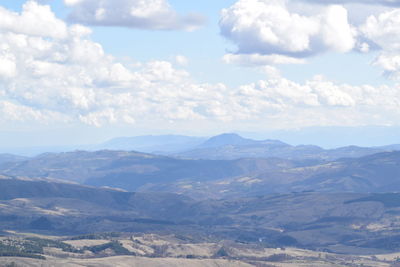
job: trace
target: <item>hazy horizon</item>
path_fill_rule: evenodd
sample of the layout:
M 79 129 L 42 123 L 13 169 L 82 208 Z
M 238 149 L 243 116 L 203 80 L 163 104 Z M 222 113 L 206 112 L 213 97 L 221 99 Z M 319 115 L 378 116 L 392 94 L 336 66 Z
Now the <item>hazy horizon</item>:
M 207 138 L 226 133 L 234 133 L 246 138 L 257 140 L 278 140 L 291 145 L 315 145 L 326 149 L 330 149 L 348 146 L 373 147 L 400 144 L 400 127 L 365 126 L 367 127 L 313 127 L 302 129 L 280 130 L 263 133 L 239 131 L 215 132 L 200 134 L 172 132 L 166 131 L 133 133 L 124 135 L 118 133 L 107 133 L 96 131 L 92 132 L 87 130 L 79 143 L 73 131 L 67 133 L 64 128 L 58 132 L 53 132 L 50 136 L 48 132 L 26 133 L 10 133 L 4 132 L 0 133 L 0 153 L 8 153 L 20 155 L 32 156 L 47 152 L 66 152 L 76 150 L 82 150 L 95 149 L 96 145 L 100 145 L 108 141 L 118 138 L 148 136 L 160 136 L 173 135 L 199 137 Z

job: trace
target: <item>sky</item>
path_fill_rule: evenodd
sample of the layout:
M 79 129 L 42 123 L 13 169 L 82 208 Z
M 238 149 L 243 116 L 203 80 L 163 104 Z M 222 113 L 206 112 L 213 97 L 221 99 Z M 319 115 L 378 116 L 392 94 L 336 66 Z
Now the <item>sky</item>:
M 4 0 L 0 2 L 0 146 L 31 146 L 96 143 L 116 136 L 134 136 L 146 134 L 181 134 L 202 136 L 228 132 L 240 132 L 255 136 L 279 138 L 279 134 L 304 130 L 302 139 L 291 139 L 294 143 L 309 142 L 329 144 L 325 130 L 318 134 L 303 135 L 311 129 L 340 129 L 341 134 L 354 128 L 354 139 L 348 138 L 344 143 L 357 143 L 357 135 L 365 129 L 385 129 L 380 141 L 370 144 L 399 143 L 394 137 L 400 125 L 400 0 L 209 0 L 197 1 L 175 0 Z

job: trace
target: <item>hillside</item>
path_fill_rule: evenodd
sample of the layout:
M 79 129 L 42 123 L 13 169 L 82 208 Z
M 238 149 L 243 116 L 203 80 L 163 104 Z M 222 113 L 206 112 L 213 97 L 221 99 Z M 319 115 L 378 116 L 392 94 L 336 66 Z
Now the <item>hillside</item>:
M 400 223 L 397 218 L 400 214 L 400 194 L 305 193 L 282 194 L 247 198 L 197 201 L 180 195 L 156 193 L 133 193 L 61 183 L 47 180 L 33 181 L 3 177 L 0 181 L 0 229 L 48 234 L 86 234 L 98 232 L 118 232 L 176 234 L 190 236 L 196 240 L 231 240 L 237 242 L 262 245 L 267 247 L 286 246 L 353 254 L 386 253 L 398 250 L 398 237 L 396 233 L 400 230 Z
M 5 237 L 0 237 L 0 245 L 4 249 L 3 254 L 23 255 L 25 257 L 0 257 L 0 266 L 101 266 L 105 267 L 122 266 L 134 266 L 141 267 L 145 266 L 174 267 L 184 266 L 203 267 L 268 267 L 273 266 L 296 267 L 302 266 L 313 267 L 369 266 L 380 267 L 395 267 L 397 254 L 379 254 L 367 256 L 359 255 L 346 255 L 329 252 L 307 250 L 290 247 L 276 248 L 265 247 L 260 244 L 253 244 L 224 240 L 219 241 L 203 240 L 195 240 L 189 236 L 169 234 L 170 235 L 130 233 L 102 233 L 93 235 L 54 237 L 42 235 L 38 237 L 28 233 L 13 233 Z
M 140 187 L 149 184 L 154 184 L 174 182 L 182 180 L 201 181 L 214 180 L 258 173 L 263 171 L 292 166 L 296 166 L 293 162 L 279 159 L 244 159 L 232 161 L 222 160 L 218 161 L 210 160 L 187 160 L 141 153 L 136 152 L 114 151 L 102 150 L 104 151 L 91 152 L 79 151 L 64 153 L 48 153 L 23 161 L 0 164 L 0 172 L 7 175 L 33 177 L 56 178 L 92 185 L 101 186 L 109 186 L 122 188 L 128 190 L 136 190 Z
M 6 154 L 0 154 L 0 164 L 11 162 L 20 162 L 28 159 L 30 158 L 22 156 L 10 154 L 4 153 Z
M 91 152 L 77 151 L 73 152 L 55 154 L 51 153 L 45 154 L 23 161 L 0 164 L 0 173 L 13 176 L 36 177 L 61 179 L 96 186 L 108 186 L 132 191 L 149 192 L 166 192 L 184 194 L 197 199 L 255 196 L 269 194 L 309 191 L 326 192 L 355 192 L 360 193 L 377 192 L 395 192 L 400 191 L 400 180 L 398 179 L 400 171 L 400 152 L 389 152 L 379 153 L 359 158 L 345 158 L 334 161 L 307 160 L 299 161 L 272 158 L 266 159 L 255 158 L 232 160 L 198 160 L 180 159 L 135 152 L 113 151 L 103 151 Z
M 214 136 L 208 139 L 198 146 L 196 147 L 199 148 L 207 148 L 218 147 L 228 145 L 239 145 L 237 146 L 244 145 L 248 145 L 257 144 L 258 142 L 254 140 L 244 138 L 236 134 L 232 133 L 226 133 L 220 135 Z
M 272 169 L 252 175 L 222 179 L 211 181 L 183 181 L 171 183 L 163 183 L 144 186 L 140 189 L 143 191 L 166 191 L 189 195 L 198 198 L 225 198 L 251 196 L 279 193 L 285 193 L 309 191 L 324 192 L 340 192 L 363 193 L 376 192 L 374 193 L 396 192 L 400 191 L 400 152 L 385 152 L 359 158 L 352 158 L 342 159 L 335 161 L 316 163 L 309 162 L 309 165 L 303 166 L 282 166 L 282 168 Z

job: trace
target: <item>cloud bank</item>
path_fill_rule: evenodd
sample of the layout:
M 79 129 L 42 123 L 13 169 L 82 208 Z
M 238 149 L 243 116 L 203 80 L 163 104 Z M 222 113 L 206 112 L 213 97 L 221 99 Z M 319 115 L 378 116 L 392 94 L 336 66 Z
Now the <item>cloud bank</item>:
M 356 31 L 349 25 L 347 10 L 340 5 L 334 5 L 324 8 L 323 12 L 315 15 L 308 16 L 295 13 L 288 11 L 287 2 L 276 0 L 272 1 L 262 0 L 240 0 L 230 7 L 222 10 L 221 15 L 220 26 L 222 35 L 236 44 L 238 48 L 236 54 L 253 55 L 276 55 L 297 58 L 301 58 L 318 54 L 327 51 L 332 51 L 344 53 L 352 50 L 356 44 Z
M 112 56 L 104 52 L 102 46 L 90 40 L 91 30 L 79 24 L 69 25 L 56 17 L 48 6 L 29 1 L 24 5 L 21 13 L 16 13 L 0 8 L 0 42 L 0 124 L 12 121 L 46 124 L 57 122 L 86 124 L 98 127 L 109 125 L 130 124 L 148 125 L 152 123 L 160 127 L 169 123 L 182 123 L 182 125 L 209 124 L 241 125 L 246 128 L 252 127 L 268 129 L 334 125 L 348 126 L 373 124 L 382 125 L 398 124 L 400 120 L 400 87 L 378 86 L 356 86 L 335 83 L 318 76 L 303 83 L 296 83 L 281 76 L 269 68 L 270 78 L 256 82 L 232 88 L 222 83 L 211 84 L 195 82 L 187 71 L 180 68 L 187 60 L 182 57 L 176 58 L 177 65 L 167 61 L 133 62 L 129 64 L 122 63 Z M 43 25 L 43 27 L 32 27 L 32 25 Z
M 347 4 L 356 3 L 372 5 L 380 5 L 392 7 L 399 7 L 400 5 L 400 1 L 396 0 L 303 0 L 301 1 L 306 2 L 320 4 L 324 5 L 329 4 Z
M 372 15 L 368 17 L 365 23 L 360 28 L 361 33 L 365 36 L 368 44 L 381 52 L 374 62 L 375 65 L 379 66 L 384 70 L 384 74 L 392 78 L 396 79 L 400 78 L 400 9 L 394 9 L 390 11 L 382 13 L 377 16 Z
M 182 30 L 191 31 L 196 29 L 204 24 L 204 17 L 198 14 L 190 14 L 183 16 L 179 15 L 170 5 L 166 0 L 78 0 L 64 0 L 65 5 L 72 9 L 69 18 L 72 22 L 101 26 L 117 26 L 144 29 L 157 30 Z
M 354 51 L 365 53 L 379 50 L 379 54 L 372 64 L 382 68 L 385 75 L 391 78 L 400 79 L 400 8 L 394 8 L 376 15 L 371 15 L 361 24 L 356 26 L 349 23 L 349 13 L 343 5 L 332 5 L 332 3 L 343 3 L 346 1 L 306 1 L 304 2 L 321 3 L 322 6 L 307 14 L 302 14 L 290 11 L 291 1 L 279 0 L 239 0 L 229 8 L 223 9 L 221 13 L 220 26 L 222 36 L 233 42 L 237 47 L 236 51 L 228 53 L 223 57 L 224 62 L 238 64 L 246 66 L 257 66 L 283 64 L 301 64 L 306 62 L 307 58 L 326 52 L 343 53 Z M 373 1 L 377 4 L 395 6 L 400 5 L 400 1 Z M 368 1 L 350 1 L 368 4 Z

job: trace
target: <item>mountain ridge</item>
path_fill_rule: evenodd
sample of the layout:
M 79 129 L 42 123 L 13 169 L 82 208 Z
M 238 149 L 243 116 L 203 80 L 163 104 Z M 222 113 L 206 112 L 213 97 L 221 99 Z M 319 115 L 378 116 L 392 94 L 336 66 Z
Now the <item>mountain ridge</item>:
M 391 145 L 379 147 L 369 147 L 349 146 L 332 149 L 326 149 L 313 145 L 301 145 L 293 146 L 278 140 L 255 140 L 243 138 L 236 134 L 223 134 L 211 138 L 201 145 L 189 150 L 178 153 L 172 153 L 173 156 L 191 159 L 197 159 L 230 160 L 242 158 L 269 158 L 274 157 L 294 160 L 318 158 L 324 160 L 333 160 L 345 157 L 360 157 L 381 152 L 390 151 L 400 149 L 400 145 Z

